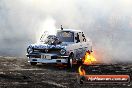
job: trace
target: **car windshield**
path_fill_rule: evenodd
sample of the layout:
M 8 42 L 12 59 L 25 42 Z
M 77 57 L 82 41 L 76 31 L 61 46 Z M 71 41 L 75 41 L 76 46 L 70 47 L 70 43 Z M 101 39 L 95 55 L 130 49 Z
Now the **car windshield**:
M 60 31 L 62 32 L 57 32 L 57 37 L 58 37 L 60 41 L 65 42 L 74 42 L 74 33 L 70 31 Z

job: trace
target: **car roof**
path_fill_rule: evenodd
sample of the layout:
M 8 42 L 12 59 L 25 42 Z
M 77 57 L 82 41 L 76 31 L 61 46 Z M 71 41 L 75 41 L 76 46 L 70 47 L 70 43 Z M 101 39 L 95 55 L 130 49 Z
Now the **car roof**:
M 60 30 L 62 29 L 57 29 L 57 31 L 66 31 L 77 32 L 83 32 L 81 30 L 71 29 L 66 29 Z

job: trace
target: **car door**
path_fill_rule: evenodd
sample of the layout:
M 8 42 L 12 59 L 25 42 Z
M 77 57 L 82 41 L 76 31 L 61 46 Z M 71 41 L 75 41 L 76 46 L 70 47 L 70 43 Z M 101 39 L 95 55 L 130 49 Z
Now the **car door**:
M 80 36 L 81 36 L 82 40 L 81 42 L 82 44 L 83 51 L 82 55 L 83 57 L 88 49 L 88 48 L 87 40 L 84 33 L 82 32 Z
M 82 32 L 78 32 L 77 34 L 76 32 L 75 38 L 76 42 L 75 40 L 76 45 L 75 43 L 76 47 L 74 51 L 76 52 L 74 52 L 75 54 L 74 53 L 75 57 L 75 58 L 79 59 L 82 58 L 83 52 L 83 46 L 81 40 L 82 42 L 80 34 Z

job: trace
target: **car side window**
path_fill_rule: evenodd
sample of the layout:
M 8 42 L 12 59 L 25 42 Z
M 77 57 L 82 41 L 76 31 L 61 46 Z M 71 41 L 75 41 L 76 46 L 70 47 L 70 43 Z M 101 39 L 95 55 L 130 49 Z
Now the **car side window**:
M 82 42 L 86 42 L 86 38 L 83 32 L 79 32 L 77 33 L 76 34 L 76 38 L 75 36 L 76 43 Z
M 83 42 L 86 42 L 86 39 L 84 33 L 82 31 Z
M 79 43 L 80 42 L 79 33 L 77 33 L 75 37 L 76 43 Z

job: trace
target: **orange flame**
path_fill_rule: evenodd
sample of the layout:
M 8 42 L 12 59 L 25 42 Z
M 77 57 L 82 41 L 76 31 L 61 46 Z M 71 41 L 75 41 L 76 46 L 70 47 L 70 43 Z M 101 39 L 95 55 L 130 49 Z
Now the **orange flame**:
M 85 75 L 85 71 L 86 70 L 82 69 L 81 65 L 79 68 L 79 73 L 81 76 Z
M 88 50 L 85 54 L 84 58 L 82 59 L 83 63 L 83 64 L 87 65 L 94 64 L 92 63 L 96 62 L 96 60 L 93 54 L 94 53 L 92 53 L 89 51 Z M 83 67 L 81 65 L 78 70 L 79 70 L 79 73 L 81 76 L 85 75 L 85 70 L 81 68 Z
M 85 54 L 85 55 L 83 59 L 83 64 L 87 65 L 94 64 L 92 63 L 96 62 L 96 60 L 93 54 L 94 53 L 92 53 L 89 51 L 88 50 Z

